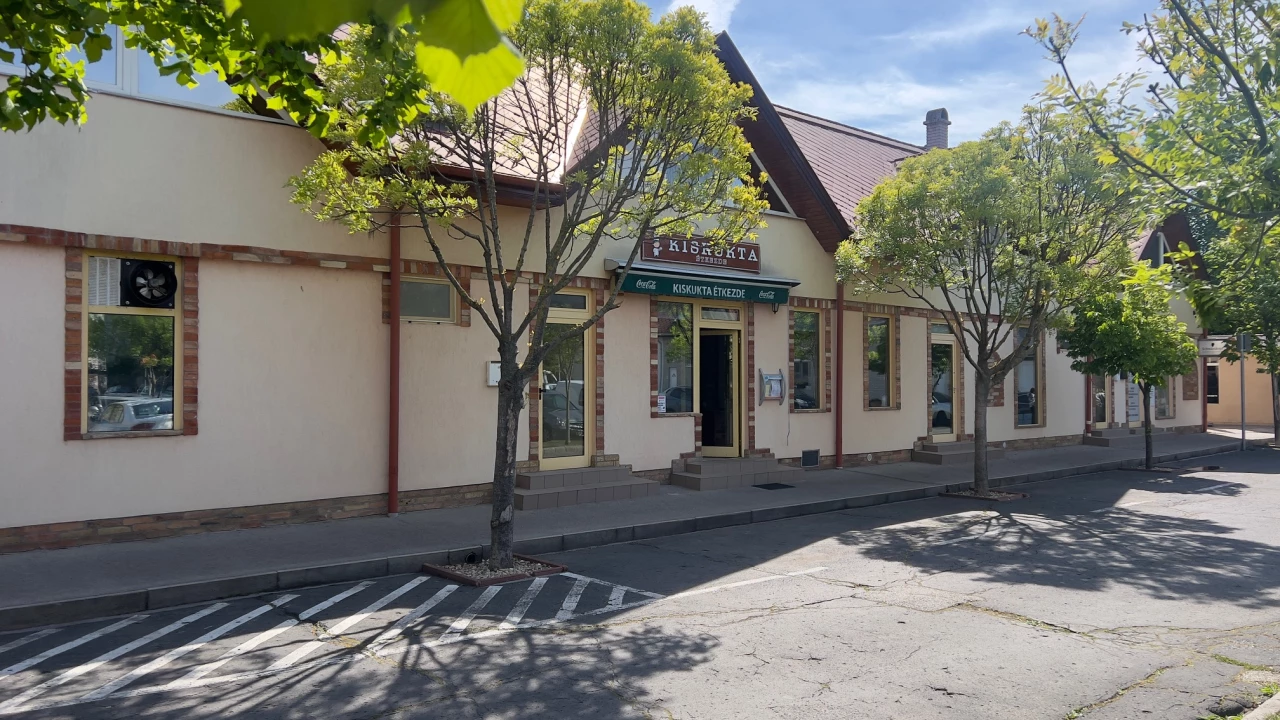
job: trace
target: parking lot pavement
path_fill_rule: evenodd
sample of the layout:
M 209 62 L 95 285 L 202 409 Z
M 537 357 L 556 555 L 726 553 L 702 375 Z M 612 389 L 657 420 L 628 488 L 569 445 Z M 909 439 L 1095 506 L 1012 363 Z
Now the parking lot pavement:
M 1031 498 L 1006 504 L 937 498 L 556 554 L 574 572 L 487 588 L 461 587 L 419 574 L 334 585 L 0 635 L 0 715 L 28 718 L 497 718 L 558 717 L 1017 719 L 1199 718 L 1226 698 L 1256 694 L 1268 667 L 1280 665 L 1280 465 L 1274 452 L 1260 451 L 1213 459 L 1225 468 L 1172 474 L 1117 472 L 1027 486 Z

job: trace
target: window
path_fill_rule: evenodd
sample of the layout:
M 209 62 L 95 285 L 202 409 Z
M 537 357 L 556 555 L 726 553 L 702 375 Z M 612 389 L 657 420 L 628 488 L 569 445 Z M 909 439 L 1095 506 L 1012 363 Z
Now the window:
M 1169 419 L 1173 418 L 1175 414 L 1174 409 L 1173 396 L 1174 378 L 1169 376 L 1166 380 L 1164 385 L 1153 387 L 1154 417 L 1157 419 Z
M 125 47 L 123 34 L 118 27 L 108 25 L 107 30 L 112 40 L 112 48 L 103 52 L 100 60 L 86 65 L 85 78 L 90 89 L 151 99 L 174 102 L 186 105 L 237 112 L 257 117 L 248 104 L 233 92 L 227 84 L 219 80 L 215 71 L 195 76 L 198 85 L 191 89 L 179 83 L 176 75 L 162 76 L 159 63 L 145 50 Z M 0 74 L 8 73 L 15 74 L 27 72 L 23 66 L 0 62 Z M 73 61 L 82 61 L 86 59 L 82 50 L 74 49 L 66 56 Z M 22 58 L 15 58 L 19 64 Z
M 952 331 L 948 323 L 930 323 L 930 330 L 931 334 L 937 334 L 950 335 Z
M 181 354 L 176 354 L 175 334 L 181 311 L 178 262 L 166 259 L 91 256 L 87 258 L 87 322 L 85 326 L 85 414 L 83 426 L 89 433 L 108 433 L 174 430 L 181 428 L 181 416 L 173 410 L 180 405 Z
M 702 320 L 706 320 L 736 322 L 740 322 L 740 310 L 733 308 L 702 307 L 700 312 Z
M 587 299 L 586 295 L 580 294 L 558 293 L 551 297 L 549 305 L 552 308 L 575 310 L 587 310 Z
M 793 409 L 800 410 L 817 409 L 821 407 L 820 399 L 821 381 L 821 351 L 819 313 L 814 312 L 796 311 L 793 316 Z
M 1092 424 L 1104 424 L 1108 422 L 1108 378 L 1101 375 L 1092 375 L 1090 381 Z
M 693 412 L 693 315 L 691 303 L 669 302 L 658 302 L 658 386 L 657 411 L 661 413 L 684 413 Z
M 1219 404 L 1219 365 L 1216 363 L 1206 365 L 1206 402 L 1209 404 Z
M 1033 339 L 1023 354 L 1015 373 L 1017 403 L 1016 408 L 1016 425 L 1021 426 L 1041 425 L 1041 404 L 1039 380 L 1039 343 Z M 1015 335 L 1017 343 L 1021 343 L 1028 333 L 1027 328 L 1018 328 Z
M 892 331 L 889 317 L 871 316 L 867 321 L 865 349 L 867 368 L 867 406 L 871 408 L 884 408 L 892 406 L 891 379 L 892 358 L 891 353 Z
M 456 317 L 453 287 L 446 282 L 407 278 L 401 280 L 400 313 L 401 318 L 411 321 L 426 321 L 442 323 L 455 322 Z

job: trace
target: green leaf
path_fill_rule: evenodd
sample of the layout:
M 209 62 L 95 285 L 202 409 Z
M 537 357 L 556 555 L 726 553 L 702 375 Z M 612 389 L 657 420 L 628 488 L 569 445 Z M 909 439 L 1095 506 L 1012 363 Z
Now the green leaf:
M 520 20 L 523 14 L 524 0 L 483 0 L 490 18 L 500 31 L 507 32 Z
M 470 113 L 479 105 L 494 97 L 512 84 L 524 71 L 524 61 L 505 41 L 485 53 L 471 54 L 460 64 L 457 55 L 448 50 L 419 42 L 416 46 L 416 56 L 418 67 L 431 82 L 435 89 L 449 95 Z

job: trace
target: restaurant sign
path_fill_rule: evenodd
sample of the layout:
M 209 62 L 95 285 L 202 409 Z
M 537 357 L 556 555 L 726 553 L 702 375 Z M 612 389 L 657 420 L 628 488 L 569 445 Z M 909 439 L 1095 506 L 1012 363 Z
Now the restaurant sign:
M 622 281 L 620 291 L 715 300 L 785 304 L 789 301 L 789 288 L 694 278 L 673 277 L 632 271 Z
M 642 242 L 642 258 L 648 260 L 734 269 L 758 273 L 760 269 L 760 245 L 752 243 L 733 243 L 717 246 L 706 238 L 691 238 L 659 237 L 648 239 Z

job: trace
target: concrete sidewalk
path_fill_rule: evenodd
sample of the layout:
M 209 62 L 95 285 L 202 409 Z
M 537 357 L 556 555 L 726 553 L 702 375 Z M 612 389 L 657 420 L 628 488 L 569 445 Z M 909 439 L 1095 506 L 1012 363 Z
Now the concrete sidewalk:
M 372 517 L 214 533 L 126 543 L 0 555 L 0 630 L 70 621 L 324 583 L 417 571 L 423 562 L 456 562 L 482 550 L 488 539 L 488 505 L 416 512 L 393 517 Z M 971 481 L 971 467 L 902 463 L 849 469 L 810 471 L 794 488 L 772 491 L 749 487 L 700 493 L 666 485 L 658 495 L 641 499 L 517 513 L 517 552 L 546 553 L 922 498 L 967 487 Z M 1006 486 L 1140 465 L 1142 449 L 1081 446 L 1013 452 L 991 464 L 992 486 Z M 1238 443 L 1211 433 L 1156 437 L 1157 460 L 1167 462 L 1234 450 Z

